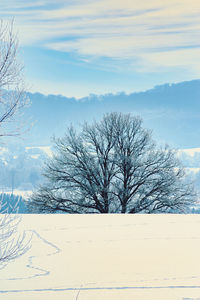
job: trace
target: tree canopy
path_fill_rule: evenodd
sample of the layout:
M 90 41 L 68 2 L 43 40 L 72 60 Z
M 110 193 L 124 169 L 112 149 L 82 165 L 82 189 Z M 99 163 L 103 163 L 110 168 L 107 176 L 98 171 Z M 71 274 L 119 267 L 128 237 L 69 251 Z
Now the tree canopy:
M 184 181 L 184 171 L 179 162 L 174 151 L 168 147 L 158 148 L 152 139 L 150 131 L 143 128 L 141 118 L 133 116 L 129 114 L 125 115 L 120 113 L 111 113 L 104 116 L 102 121 L 91 124 L 85 123 L 81 126 L 81 131 L 77 132 L 72 125 L 67 131 L 63 138 L 55 139 L 56 152 L 46 166 L 44 173 L 47 182 L 38 189 L 33 195 L 29 207 L 33 210 L 39 212 L 57 212 L 62 211 L 68 213 L 148 213 L 182 211 L 194 202 L 195 194 L 191 186 Z

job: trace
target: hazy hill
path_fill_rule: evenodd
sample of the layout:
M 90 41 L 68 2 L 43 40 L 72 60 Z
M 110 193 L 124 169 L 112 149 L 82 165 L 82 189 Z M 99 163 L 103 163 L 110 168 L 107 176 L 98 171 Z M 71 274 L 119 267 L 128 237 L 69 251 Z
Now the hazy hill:
M 140 115 L 144 121 L 144 126 L 153 130 L 153 135 L 156 140 L 163 141 L 178 148 L 185 148 L 200 147 L 200 80 L 192 80 L 194 81 L 183 82 L 175 84 L 167 84 L 154 87 L 153 89 L 142 92 L 129 94 L 122 93 L 118 94 L 108 94 L 99 96 L 95 95 L 91 95 L 81 99 L 69 98 L 58 95 L 50 95 L 46 96 L 39 93 L 28 94 L 32 103 L 26 110 L 24 117 L 28 122 L 33 121 L 34 125 L 28 133 L 25 139 L 25 144 L 34 146 L 39 145 L 50 145 L 50 138 L 54 135 L 59 136 L 63 135 L 67 126 L 71 123 L 77 125 L 85 120 L 90 121 L 94 119 L 100 119 L 104 113 L 114 111 L 125 112 L 129 112 L 135 115 Z

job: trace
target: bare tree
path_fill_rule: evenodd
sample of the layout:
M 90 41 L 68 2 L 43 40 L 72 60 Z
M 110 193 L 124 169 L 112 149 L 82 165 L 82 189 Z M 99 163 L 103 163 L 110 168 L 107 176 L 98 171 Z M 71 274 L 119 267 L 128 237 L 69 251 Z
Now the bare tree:
M 0 217 L 0 269 L 4 267 L 9 262 L 19 257 L 25 253 L 26 252 L 27 252 L 30 247 L 30 239 L 28 239 L 24 231 L 21 235 L 18 232 L 18 226 L 21 220 L 21 217 L 17 214 L 17 203 L 16 205 L 13 209 L 13 214 L 8 214 L 6 208 L 0 207 L 1 214 Z M 2 203 L 1 201 L 1 207 L 3 204 Z
M 13 136 L 19 134 L 20 125 L 17 126 L 15 121 L 14 128 L 11 123 L 16 120 L 17 112 L 21 111 L 21 109 L 27 103 L 27 99 L 26 94 L 24 89 L 23 70 L 23 66 L 19 59 L 18 48 L 18 42 L 16 34 L 14 34 L 13 25 L 13 21 L 6 23 L 1 20 L 0 23 L 0 136 Z M 19 125 L 19 118 L 18 123 Z
M 152 140 L 149 132 L 141 128 L 141 119 L 137 118 L 132 119 L 129 115 L 125 116 L 119 115 L 114 125 L 117 139 L 115 145 L 115 149 L 118 159 L 115 161 L 119 171 L 116 176 L 115 187 L 115 194 L 120 204 L 121 213 L 136 213 L 140 212 L 151 213 L 159 211 L 168 212 L 173 210 L 180 211 L 192 203 L 195 195 L 192 189 L 191 185 L 187 185 L 184 181 L 184 171 L 179 162 L 174 151 L 170 150 L 166 145 L 164 149 L 157 149 L 155 144 Z
M 6 23 L 0 20 L 0 136 L 14 136 L 19 135 L 20 131 L 19 120 L 19 115 L 17 114 L 27 102 L 26 93 L 25 95 L 23 76 L 22 72 L 23 68 L 18 56 L 18 41 L 13 29 L 13 21 Z M 19 235 L 17 234 L 17 230 L 20 219 L 19 215 L 12 215 L 7 213 L 3 206 L 3 201 L 0 201 L 0 267 L 2 267 L 8 262 L 16 258 L 26 252 L 29 247 L 29 242 L 26 242 L 25 234 Z M 12 122 L 18 120 L 14 123 L 14 127 L 12 126 Z M 16 213 L 15 207 L 12 213 Z M 17 115 L 18 119 L 15 119 Z
M 64 138 L 55 140 L 57 152 L 46 166 L 44 174 L 47 180 L 45 185 L 41 186 L 39 190 L 33 194 L 30 204 L 30 208 L 40 212 L 52 212 L 63 211 L 67 213 L 145 213 L 161 212 L 182 211 L 195 201 L 195 194 L 191 186 L 185 183 L 183 170 L 174 152 L 167 147 L 158 149 L 152 140 L 151 133 L 147 130 L 142 128 L 142 120 L 138 117 L 133 117 L 130 115 L 124 115 L 120 113 L 112 113 L 104 116 L 101 122 L 88 125 L 86 122 L 82 127 L 81 133 L 77 134 L 73 127 L 69 128 Z

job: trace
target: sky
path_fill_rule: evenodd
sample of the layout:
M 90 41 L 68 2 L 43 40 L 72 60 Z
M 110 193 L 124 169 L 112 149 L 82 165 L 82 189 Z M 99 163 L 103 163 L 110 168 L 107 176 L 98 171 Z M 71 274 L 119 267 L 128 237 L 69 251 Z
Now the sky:
M 20 54 L 25 66 L 25 76 L 29 91 L 47 94 L 60 94 L 70 97 L 80 98 L 92 94 L 99 94 L 124 92 L 128 93 L 145 90 L 161 84 L 185 81 L 200 78 L 200 0 L 78 0 L 36 0 L 32 1 L 22 0 L 13 0 L 5 1 L 1 0 L 0 9 L 0 18 L 6 22 L 14 17 L 14 26 L 19 38 Z

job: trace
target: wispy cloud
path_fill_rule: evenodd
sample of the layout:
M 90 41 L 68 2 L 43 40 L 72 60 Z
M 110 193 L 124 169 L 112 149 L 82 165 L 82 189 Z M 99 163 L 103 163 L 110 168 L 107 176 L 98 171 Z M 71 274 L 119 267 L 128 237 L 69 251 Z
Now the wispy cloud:
M 31 3 L 31 4 L 24 0 L 17 1 L 12 0 L 1 5 L 0 17 L 16 16 L 16 22 L 21 38 L 21 42 L 25 45 L 35 44 L 62 52 L 73 52 L 88 61 L 94 57 L 106 57 L 123 60 L 129 60 L 131 65 L 139 71 L 157 71 L 158 69 L 174 67 L 181 67 L 188 70 L 192 73 L 198 73 L 200 69 L 200 21 L 199 17 L 200 13 L 200 0 L 170 0 L 166 1 L 152 0 L 95 0 L 91 1 L 87 0 L 71 1 L 58 0 L 55 6 L 55 1 L 51 0 L 37 0 Z

